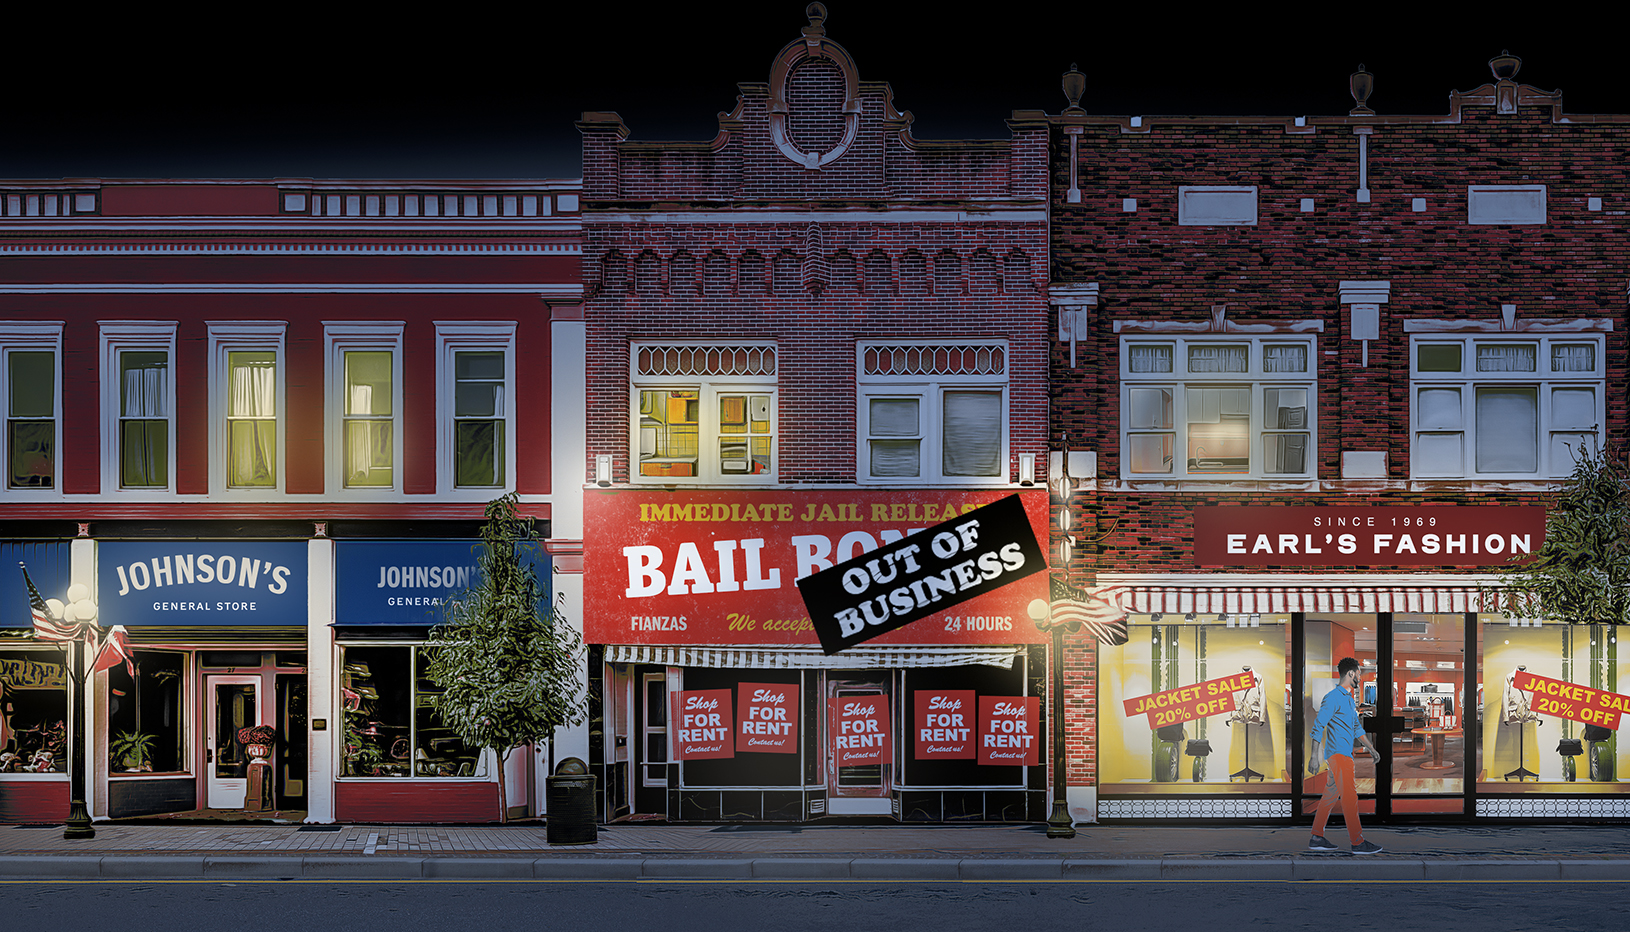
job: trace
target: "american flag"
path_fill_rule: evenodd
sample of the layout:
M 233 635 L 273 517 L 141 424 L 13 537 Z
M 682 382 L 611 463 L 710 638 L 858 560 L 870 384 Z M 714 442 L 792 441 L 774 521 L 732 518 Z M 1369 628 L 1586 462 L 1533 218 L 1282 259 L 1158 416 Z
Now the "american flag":
M 1059 577 L 1050 575 L 1050 594 L 1052 619 L 1055 624 L 1061 623 L 1078 622 L 1101 643 L 1116 646 L 1124 645 L 1129 639 L 1126 611 L 1117 604 L 1117 591 L 1111 587 L 1098 587 L 1088 590 L 1072 586 Z
M 92 668 L 93 673 L 111 669 L 123 662 L 129 675 L 134 679 L 136 670 L 128 640 L 128 630 L 122 625 L 114 625 L 107 633 L 107 637 Z
M 95 633 L 90 624 L 80 623 L 70 623 L 53 617 L 45 601 L 40 595 L 27 572 L 26 565 L 19 562 L 29 597 L 35 637 L 43 640 L 66 641 L 80 640 L 94 645 Z

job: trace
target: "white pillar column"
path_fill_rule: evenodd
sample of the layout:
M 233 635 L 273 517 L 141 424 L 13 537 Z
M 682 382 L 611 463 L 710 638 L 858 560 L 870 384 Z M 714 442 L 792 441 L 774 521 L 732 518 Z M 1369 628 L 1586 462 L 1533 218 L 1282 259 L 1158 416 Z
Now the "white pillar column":
M 331 823 L 335 820 L 334 787 L 337 772 L 336 747 L 343 729 L 337 704 L 336 650 L 333 631 L 334 579 L 334 540 L 316 537 L 308 542 L 307 692 L 308 718 L 307 823 Z M 308 725 L 324 719 L 328 727 L 320 731 Z

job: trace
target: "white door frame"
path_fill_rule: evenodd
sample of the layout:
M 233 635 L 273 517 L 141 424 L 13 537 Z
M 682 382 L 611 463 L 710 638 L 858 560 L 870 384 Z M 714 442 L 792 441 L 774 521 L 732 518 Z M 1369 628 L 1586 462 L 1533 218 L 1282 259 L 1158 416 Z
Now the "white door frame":
M 224 685 L 251 685 L 255 687 L 255 725 L 270 724 L 270 713 L 261 675 L 239 674 L 211 674 L 204 677 L 204 697 L 203 706 L 206 755 L 205 765 L 206 807 L 213 809 L 243 809 L 247 787 L 247 778 L 222 778 L 216 776 L 216 732 L 218 708 L 217 687 Z

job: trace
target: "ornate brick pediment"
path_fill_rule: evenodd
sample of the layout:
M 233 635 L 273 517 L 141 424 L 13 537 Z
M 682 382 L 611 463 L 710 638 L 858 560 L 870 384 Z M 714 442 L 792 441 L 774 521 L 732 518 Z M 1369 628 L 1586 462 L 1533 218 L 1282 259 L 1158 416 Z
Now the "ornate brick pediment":
M 805 8 L 811 24 L 802 29 L 803 37 L 788 44 L 775 58 L 770 79 L 769 125 L 775 145 L 787 158 L 810 169 L 818 169 L 842 156 L 856 138 L 861 110 L 857 69 L 847 50 L 824 35 L 825 6 L 817 1 Z

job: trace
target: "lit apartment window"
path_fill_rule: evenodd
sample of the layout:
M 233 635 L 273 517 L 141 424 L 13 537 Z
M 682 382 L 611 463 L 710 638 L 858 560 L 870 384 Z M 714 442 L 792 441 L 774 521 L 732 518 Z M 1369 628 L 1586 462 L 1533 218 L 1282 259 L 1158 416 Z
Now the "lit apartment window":
M 7 475 L 10 489 L 51 489 L 56 487 L 57 463 L 57 354 L 54 350 L 10 349 L 5 352 Z
M 103 321 L 100 326 L 103 367 L 104 451 L 103 488 L 141 492 L 162 492 L 171 489 L 173 470 L 175 384 L 173 363 L 176 323 L 172 321 Z
M 226 492 L 272 493 L 282 489 L 282 460 L 284 400 L 282 361 L 285 324 L 281 323 L 209 323 L 213 366 L 212 443 L 216 453 L 220 479 L 212 480 L 213 487 Z
M 1123 478 L 1202 478 L 1311 477 L 1316 436 L 1315 360 L 1313 340 L 1304 338 L 1238 338 L 1210 336 L 1190 338 L 1125 337 L 1122 341 L 1121 470 Z
M 666 482 L 672 481 L 759 482 L 773 479 L 776 473 L 776 348 L 768 344 L 636 344 L 631 348 L 633 392 L 631 417 L 632 459 L 637 465 L 633 481 Z

